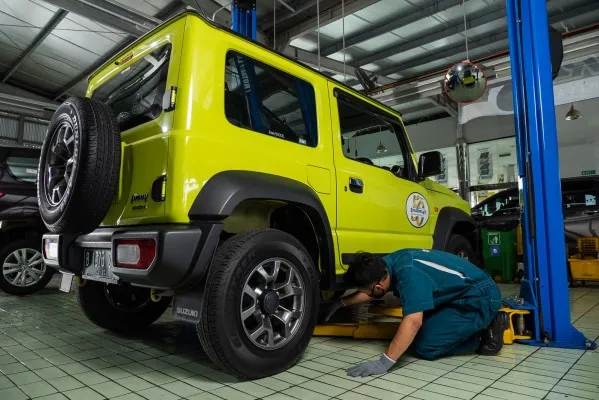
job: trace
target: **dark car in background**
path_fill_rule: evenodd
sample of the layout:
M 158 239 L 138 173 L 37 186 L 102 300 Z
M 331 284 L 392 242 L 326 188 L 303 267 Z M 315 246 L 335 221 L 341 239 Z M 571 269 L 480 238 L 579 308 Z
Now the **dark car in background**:
M 565 178 L 561 180 L 562 198 L 566 242 L 570 254 L 576 253 L 577 247 L 577 238 L 599 236 L 599 207 L 598 203 L 599 195 L 599 176 L 595 175 L 585 177 Z M 482 224 L 504 224 L 508 225 L 512 222 L 517 223 L 520 218 L 520 204 L 518 187 L 514 187 L 500 192 L 486 199 L 472 208 L 472 217 Z
M 38 209 L 36 187 L 36 179 L 40 150 L 33 148 L 0 147 L 0 289 L 10 294 L 21 295 L 31 294 L 45 287 L 52 277 L 54 270 L 43 263 L 41 252 L 41 237 L 45 231 L 45 227 L 40 217 Z

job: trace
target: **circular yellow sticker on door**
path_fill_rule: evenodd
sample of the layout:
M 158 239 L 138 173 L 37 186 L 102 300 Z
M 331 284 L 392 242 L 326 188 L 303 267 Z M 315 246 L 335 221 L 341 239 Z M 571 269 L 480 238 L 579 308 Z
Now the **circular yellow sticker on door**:
M 424 196 L 419 193 L 414 192 L 408 196 L 406 204 L 406 211 L 409 222 L 414 226 L 418 228 L 423 227 L 427 223 L 429 216 L 429 209 L 428 204 Z

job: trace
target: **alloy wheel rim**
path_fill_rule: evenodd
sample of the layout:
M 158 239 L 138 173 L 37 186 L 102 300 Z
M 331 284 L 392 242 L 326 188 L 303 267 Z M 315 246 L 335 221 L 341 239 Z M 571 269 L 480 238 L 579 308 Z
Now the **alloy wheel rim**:
M 46 198 L 49 204 L 53 206 L 57 206 L 63 201 L 68 187 L 71 186 L 73 178 L 73 171 L 75 164 L 75 148 L 76 144 L 73 126 L 69 120 L 64 120 L 51 132 L 51 139 L 48 153 L 46 156 L 44 168 L 45 194 Z
M 248 276 L 243 288 L 240 305 L 240 319 L 248 339 L 259 348 L 267 350 L 276 350 L 288 344 L 298 331 L 304 316 L 305 302 L 305 288 L 303 280 L 296 266 L 292 263 L 282 258 L 272 258 L 258 264 Z
M 2 268 L 2 272 L 5 280 L 14 286 L 21 287 L 28 287 L 37 284 L 42 278 L 46 272 L 46 268 L 40 251 L 29 248 L 22 248 L 14 251 L 8 255 L 4 261 Z

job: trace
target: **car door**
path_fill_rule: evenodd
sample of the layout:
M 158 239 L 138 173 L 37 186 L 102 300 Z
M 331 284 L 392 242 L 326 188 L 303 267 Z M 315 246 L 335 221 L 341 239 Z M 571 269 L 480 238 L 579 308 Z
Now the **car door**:
M 37 171 L 40 153 L 40 149 L 26 148 L 4 148 L 0 155 L 1 160 L 0 165 L 0 219 L 4 220 L 17 217 L 26 213 L 33 213 L 37 212 L 37 196 L 36 187 Z
M 432 241 L 429 214 L 428 194 L 424 186 L 416 181 L 414 160 L 402 125 L 397 117 L 349 93 L 331 83 L 331 108 L 334 137 L 333 150 L 337 182 L 337 233 L 339 250 L 343 264 L 347 264 L 355 253 L 362 251 L 386 254 L 402 248 L 430 248 Z

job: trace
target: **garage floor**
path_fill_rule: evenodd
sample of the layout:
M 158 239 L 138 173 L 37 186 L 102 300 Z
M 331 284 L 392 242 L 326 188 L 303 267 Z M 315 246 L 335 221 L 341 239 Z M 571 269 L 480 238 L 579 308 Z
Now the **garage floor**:
M 187 399 L 291 399 L 314 400 L 334 398 L 347 400 L 370 399 L 489 399 L 599 399 L 599 352 L 530 347 L 522 345 L 506 346 L 498 357 L 459 356 L 432 362 L 405 356 L 392 372 L 374 379 L 349 379 L 344 372 L 345 368 L 357 362 L 378 356 L 387 345 L 383 342 L 314 338 L 302 361 L 290 370 L 275 377 L 252 382 L 237 382 L 233 377 L 215 370 L 203 354 L 192 327 L 172 321 L 167 315 L 142 338 L 130 339 L 116 336 L 92 325 L 81 313 L 73 295 L 58 292 L 56 278 L 49 287 L 37 295 L 21 298 L 0 294 L 0 400 L 39 399 L 57 400 L 142 399 L 156 400 Z M 599 285 L 571 289 L 572 316 L 577 326 L 591 338 L 599 337 Z M 517 293 L 519 286 L 503 285 L 502 290 L 505 296 Z

